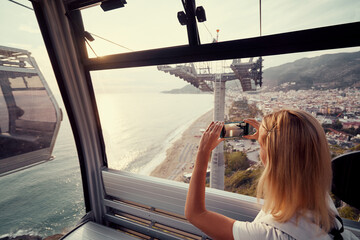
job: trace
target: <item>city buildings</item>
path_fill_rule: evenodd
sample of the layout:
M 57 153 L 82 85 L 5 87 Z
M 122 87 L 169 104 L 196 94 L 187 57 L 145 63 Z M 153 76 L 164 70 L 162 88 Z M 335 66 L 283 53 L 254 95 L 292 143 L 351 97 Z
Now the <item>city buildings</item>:
M 341 129 L 335 130 L 329 127 L 326 132 L 330 144 L 337 145 L 347 148 L 352 147 L 360 143 L 360 134 L 350 134 L 345 129 L 357 130 L 360 126 L 360 91 L 355 88 L 348 88 L 344 89 L 317 90 L 311 89 L 309 90 L 271 91 L 264 89 L 258 92 L 241 92 L 237 89 L 229 89 L 227 92 L 227 108 L 228 120 L 235 117 L 228 114 L 236 114 L 240 109 L 230 109 L 233 102 L 239 102 L 238 106 L 242 106 L 245 99 L 249 105 L 255 104 L 260 111 L 265 115 L 277 109 L 282 109 L 286 108 L 295 109 L 300 109 L 308 112 L 318 119 L 320 123 L 329 125 L 337 123 L 341 123 Z

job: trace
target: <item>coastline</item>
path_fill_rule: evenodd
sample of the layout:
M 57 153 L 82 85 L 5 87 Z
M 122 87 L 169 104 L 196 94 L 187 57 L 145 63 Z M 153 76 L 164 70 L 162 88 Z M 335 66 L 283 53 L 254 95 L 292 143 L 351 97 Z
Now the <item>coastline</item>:
M 179 181 L 183 181 L 183 175 L 186 174 L 191 173 L 193 168 L 198 147 L 198 146 L 202 133 L 199 129 L 205 129 L 210 124 L 213 119 L 213 109 L 212 109 L 201 116 L 192 123 L 183 133 L 180 139 L 176 140 L 172 145 L 166 152 L 166 156 L 165 160 L 152 171 L 150 175 L 156 177 L 165 178 L 171 180 Z

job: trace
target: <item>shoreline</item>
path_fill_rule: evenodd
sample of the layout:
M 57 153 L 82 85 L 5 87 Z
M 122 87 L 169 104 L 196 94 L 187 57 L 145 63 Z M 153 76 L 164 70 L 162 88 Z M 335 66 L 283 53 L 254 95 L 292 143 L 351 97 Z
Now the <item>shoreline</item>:
M 158 177 L 183 182 L 183 175 L 192 172 L 198 147 L 199 142 L 202 135 L 201 129 L 205 129 L 210 124 L 213 119 L 213 108 L 207 112 L 194 121 L 183 133 L 181 137 L 173 143 L 171 147 L 166 150 L 166 156 L 165 160 L 156 167 L 150 174 L 150 176 Z

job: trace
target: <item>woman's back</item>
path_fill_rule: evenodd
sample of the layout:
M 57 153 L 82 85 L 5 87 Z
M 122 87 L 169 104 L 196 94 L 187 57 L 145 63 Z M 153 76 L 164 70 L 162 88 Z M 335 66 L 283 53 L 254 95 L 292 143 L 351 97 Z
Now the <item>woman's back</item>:
M 278 240 L 287 239 L 291 240 L 293 239 L 302 240 L 302 239 L 306 240 L 311 239 L 326 240 L 337 239 L 333 235 L 323 232 L 319 226 L 315 224 L 310 222 L 306 219 L 304 217 L 300 217 L 297 221 L 295 217 L 284 223 L 280 223 L 275 220 L 271 214 L 266 214 L 262 209 L 253 222 L 244 222 L 236 221 L 233 226 L 233 234 L 235 240 L 240 239 L 263 239 L 261 240 L 269 239 L 267 240 L 280 239 Z M 344 230 L 344 232 L 340 233 L 343 239 L 356 240 L 358 238 L 348 230 Z M 335 229 L 342 229 L 342 222 L 336 221 Z M 333 203 L 329 204 L 333 210 L 337 212 Z

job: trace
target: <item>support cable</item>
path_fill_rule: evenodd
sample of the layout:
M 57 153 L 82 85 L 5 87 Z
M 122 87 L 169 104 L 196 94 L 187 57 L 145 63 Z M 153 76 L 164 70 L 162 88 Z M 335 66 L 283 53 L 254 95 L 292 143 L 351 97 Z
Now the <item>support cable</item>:
M 66 15 L 71 23 L 72 23 L 75 29 L 80 32 L 82 31 L 84 32 L 84 37 L 85 41 L 92 51 L 96 56 L 97 57 L 99 56 L 96 54 L 89 41 L 93 41 L 94 40 L 92 36 L 92 35 L 97 37 L 101 39 L 111 43 L 113 44 L 121 47 L 131 51 L 135 51 L 122 45 L 107 39 L 96 34 L 88 32 L 89 31 L 84 31 L 84 29 L 80 28 L 77 23 L 73 21 L 69 14 L 67 13 Z M 85 33 L 87 33 L 91 38 L 89 39 L 86 35 Z
M 33 11 L 34 9 L 25 5 L 15 1 L 16 0 L 7 0 L 13 3 L 28 9 Z
M 135 51 L 131 49 L 117 43 L 102 37 L 93 33 L 88 32 L 90 33 L 90 34 L 95 36 L 106 41 L 118 46 L 126 49 L 131 51 Z M 28 9 L 33 11 L 34 9 L 18 2 L 14 0 L 7 0 L 13 3 Z M 87 44 L 95 55 L 97 58 L 98 56 L 94 50 L 91 46 L 87 39 L 85 37 L 85 40 Z
M 101 39 L 111 43 L 118 46 L 126 49 L 131 51 L 135 51 L 134 50 L 126 47 L 117 43 L 102 37 L 93 33 L 88 32 L 90 33 L 90 34 Z
M 208 28 L 205 23 L 206 22 L 202 22 L 207 31 L 210 35 L 213 41 L 215 40 L 213 36 Z
M 91 45 L 86 38 L 85 39 L 84 37 L 85 41 L 96 57 L 98 57 L 98 56 L 94 50 Z

